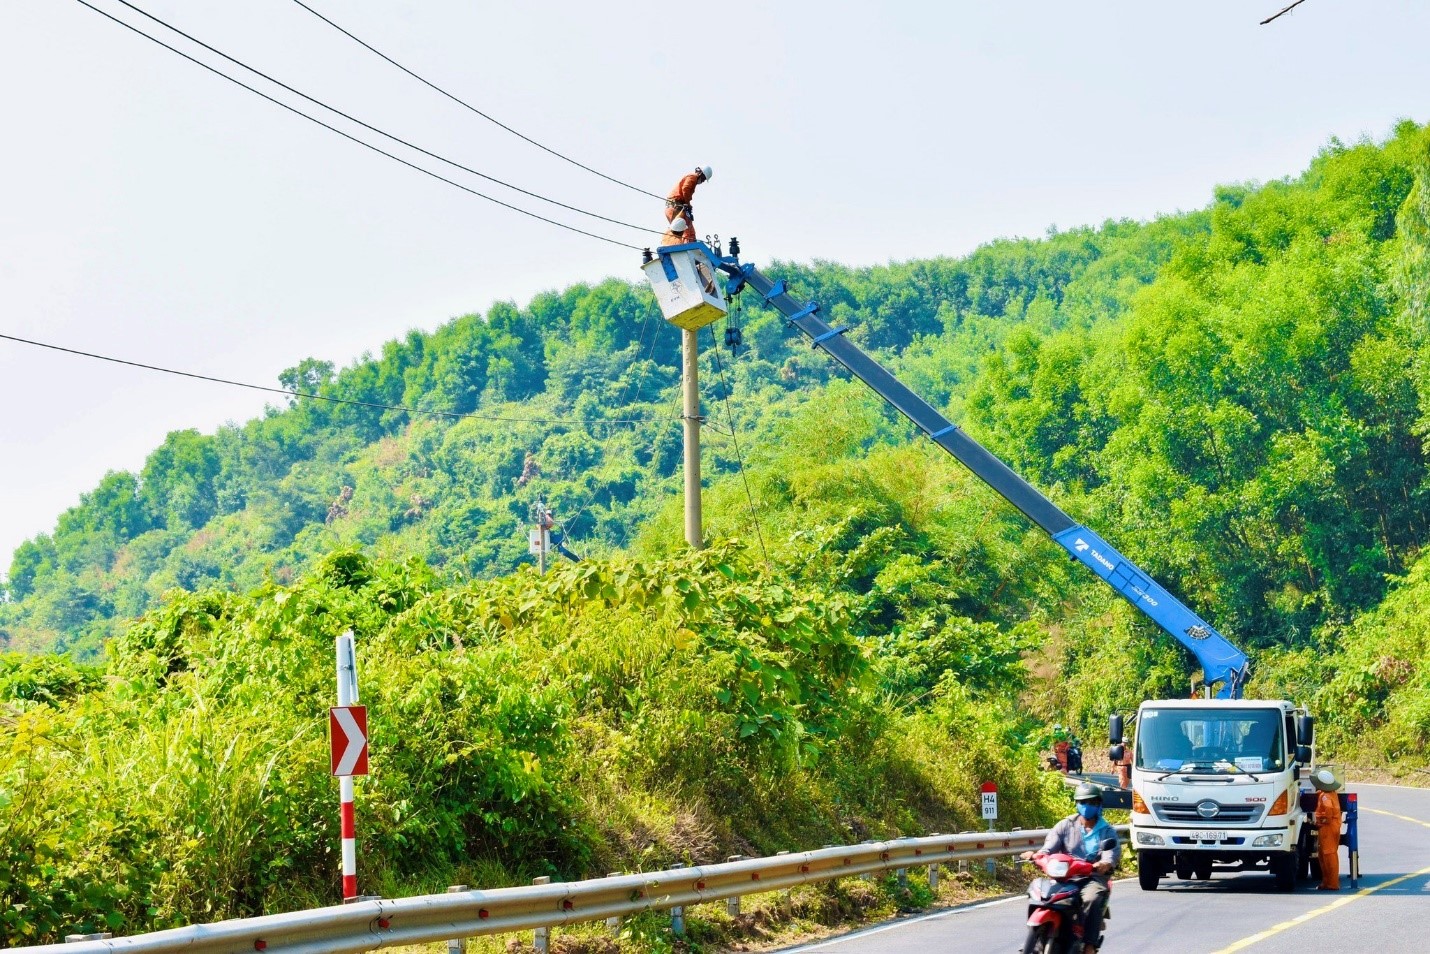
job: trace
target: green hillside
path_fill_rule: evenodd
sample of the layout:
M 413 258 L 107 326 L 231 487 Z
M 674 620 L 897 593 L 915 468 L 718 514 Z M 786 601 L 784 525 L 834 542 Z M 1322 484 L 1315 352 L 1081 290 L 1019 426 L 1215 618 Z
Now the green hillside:
M 972 824 L 977 780 L 999 780 L 1011 824 L 1041 824 L 1064 806 L 1035 767 L 1050 722 L 1074 723 L 1091 736 L 1110 710 L 1189 689 L 1185 654 L 995 496 L 751 302 L 739 315 L 748 351 L 706 353 L 710 550 L 692 554 L 681 542 L 675 338 L 641 287 L 611 280 L 457 319 L 430 335 L 414 333 L 344 371 L 310 359 L 283 375 L 292 388 L 404 411 L 303 399 L 238 427 L 172 434 L 138 474 L 114 473 L 14 557 L 0 629 L 13 652 L 0 656 L 0 939 L 35 941 L 87 923 L 126 930 L 332 900 L 338 840 L 320 724 L 332 695 L 332 637 L 354 629 L 372 718 L 375 774 L 359 788 L 366 858 L 386 894 L 582 874 Z M 1253 694 L 1288 695 L 1316 706 L 1323 749 L 1350 762 L 1417 768 L 1430 741 L 1430 630 L 1418 610 L 1430 585 L 1424 435 L 1430 423 L 1430 129 L 1405 122 L 1384 143 L 1330 144 L 1293 180 L 1220 188 L 1206 210 L 990 245 L 967 257 L 856 270 L 825 263 L 774 269 L 1071 513 L 1096 528 L 1254 655 Z M 538 494 L 553 504 L 583 562 L 532 572 L 521 525 Z
M 417 556 L 459 578 L 501 576 L 529 561 L 523 525 L 538 495 L 554 505 L 576 552 L 597 557 L 621 553 L 679 489 L 679 340 L 644 287 L 611 280 L 452 320 L 430 336 L 414 332 L 385 346 L 381 355 L 339 371 L 316 359 L 305 360 L 281 376 L 285 387 L 328 397 L 432 412 L 423 414 L 299 398 L 264 417 L 208 435 L 175 431 L 137 473 L 111 472 L 46 534 L 21 545 L 8 571 L 9 605 L 0 605 L 0 636 L 16 649 L 69 651 L 82 660 L 98 658 L 103 642 L 174 589 L 222 588 L 243 591 L 267 581 L 288 582 L 336 546 L 358 545 L 390 557 Z M 1014 329 L 1086 329 L 1116 319 L 1181 242 L 1206 231 L 1207 215 L 1199 214 L 1145 225 L 1119 223 L 1027 241 L 996 243 L 963 260 L 934 260 L 857 271 L 830 264 L 774 269 L 819 301 L 864 344 L 901 357 L 896 363 L 932 401 L 958 401 L 984 361 Z M 823 389 L 834 373 L 827 361 L 794 339 L 775 313 L 752 307 L 741 315 L 747 350 L 704 359 L 710 471 L 716 481 L 736 468 L 726 411 L 733 411 L 737 437 L 757 461 L 788 441 L 787 428 L 808 406 L 836 413 Z M 884 428 L 882 441 L 901 442 L 906 431 Z M 540 476 L 520 481 L 528 457 Z

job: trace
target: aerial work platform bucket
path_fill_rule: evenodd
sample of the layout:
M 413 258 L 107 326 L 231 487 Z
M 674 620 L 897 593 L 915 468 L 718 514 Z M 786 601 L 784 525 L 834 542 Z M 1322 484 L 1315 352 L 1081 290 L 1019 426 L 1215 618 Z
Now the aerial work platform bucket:
M 702 243 L 694 243 L 660 248 L 654 258 L 642 266 L 666 320 L 686 330 L 697 330 L 726 316 L 727 308 L 715 276 L 715 270 Z

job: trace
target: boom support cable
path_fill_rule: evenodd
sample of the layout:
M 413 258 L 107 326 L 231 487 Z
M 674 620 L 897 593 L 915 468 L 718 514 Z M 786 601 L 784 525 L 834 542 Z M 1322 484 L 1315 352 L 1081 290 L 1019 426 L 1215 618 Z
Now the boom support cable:
M 84 0 L 74 0 L 79 4 L 150 41 L 278 106 L 361 146 L 432 178 L 480 198 L 521 214 L 571 232 L 634 251 L 642 251 L 642 247 L 633 245 L 567 224 L 509 203 L 452 180 L 374 145 L 253 87 L 213 66 L 190 55 Z
M 461 106 L 526 142 L 550 154 L 601 178 L 646 196 L 663 201 L 664 197 L 601 172 L 563 154 L 519 132 L 425 78 L 377 49 L 300 0 L 293 0 L 296 4 L 311 14 L 401 71 Z
M 541 195 L 447 158 L 379 128 L 310 95 L 226 53 L 126 0 L 116 0 L 116 2 L 229 62 L 262 78 L 286 91 L 383 137 L 443 163 L 526 196 L 584 215 L 610 223 L 656 235 L 663 234 L 659 231 L 602 215 Z

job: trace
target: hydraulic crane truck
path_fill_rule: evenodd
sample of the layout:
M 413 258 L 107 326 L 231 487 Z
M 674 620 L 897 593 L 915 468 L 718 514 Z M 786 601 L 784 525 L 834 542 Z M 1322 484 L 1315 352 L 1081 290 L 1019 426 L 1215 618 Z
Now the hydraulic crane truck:
M 1206 880 L 1214 864 L 1271 873 L 1279 890 L 1289 890 L 1312 870 L 1316 837 L 1302 776 L 1314 763 L 1314 723 L 1309 712 L 1289 701 L 1241 699 L 1250 670 L 1246 655 L 1096 533 L 1077 522 L 848 339 L 846 327 L 832 327 L 821 318 L 819 305 L 796 298 L 786 285 L 739 261 L 739 240 L 731 239 L 727 256 L 715 241 L 664 246 L 645 256 L 643 268 L 667 320 L 686 329 L 717 321 L 733 297 L 749 290 L 919 428 L 1044 531 L 1065 550 L 1191 652 L 1203 668 L 1205 699 L 1148 701 L 1140 704 L 1130 776 L 1131 842 L 1138 855 L 1140 886 L 1152 891 L 1165 874 Z M 1126 764 L 1122 717 L 1114 713 L 1109 723 L 1113 762 Z M 1355 796 L 1348 796 L 1352 878 L 1356 878 Z M 712 281 L 716 272 L 724 274 L 724 296 Z

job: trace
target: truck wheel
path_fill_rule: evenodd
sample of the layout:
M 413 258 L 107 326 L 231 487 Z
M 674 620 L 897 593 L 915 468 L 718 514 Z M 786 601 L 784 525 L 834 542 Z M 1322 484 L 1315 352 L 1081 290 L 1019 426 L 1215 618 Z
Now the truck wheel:
M 1270 867 L 1274 880 L 1275 890 L 1283 892 L 1293 892 L 1295 887 L 1297 870 L 1297 859 L 1294 852 L 1280 852 L 1271 856 Z
M 1196 880 L 1207 881 L 1211 879 L 1212 865 L 1211 858 L 1199 859 L 1193 864 L 1193 875 Z
M 1160 872 L 1154 862 L 1144 861 L 1139 864 L 1138 877 L 1140 888 L 1145 891 L 1153 891 L 1157 889 L 1160 878 Z

